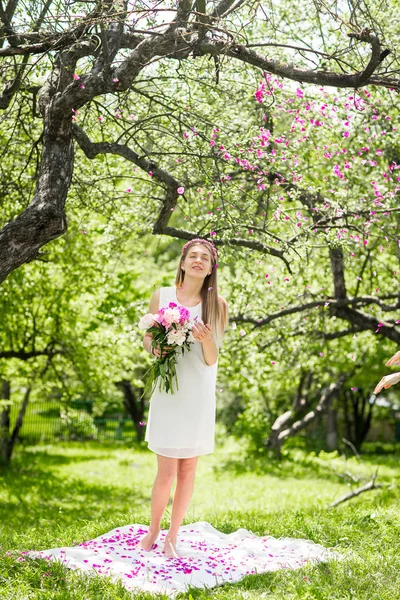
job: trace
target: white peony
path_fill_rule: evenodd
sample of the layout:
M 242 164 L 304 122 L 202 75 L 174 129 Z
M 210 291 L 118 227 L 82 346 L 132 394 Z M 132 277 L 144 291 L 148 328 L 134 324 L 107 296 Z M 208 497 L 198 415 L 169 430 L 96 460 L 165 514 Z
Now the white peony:
M 142 317 L 139 322 L 139 329 L 143 330 L 147 330 L 153 324 L 156 315 L 153 315 L 152 313 L 148 313 Z
M 167 343 L 170 344 L 175 344 L 179 345 L 179 346 L 183 344 L 186 338 L 186 333 L 182 330 L 172 330 L 168 332 L 167 337 Z

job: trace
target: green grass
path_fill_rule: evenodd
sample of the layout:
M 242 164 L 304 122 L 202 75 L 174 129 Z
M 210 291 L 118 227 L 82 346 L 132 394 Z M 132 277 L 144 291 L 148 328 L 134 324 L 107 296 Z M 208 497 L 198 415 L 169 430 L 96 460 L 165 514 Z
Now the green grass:
M 235 442 L 228 440 L 225 446 L 210 456 L 202 458 L 199 465 L 195 494 L 185 522 L 205 520 L 227 534 L 242 526 L 258 534 L 307 538 L 340 551 L 345 559 L 294 571 L 282 571 L 247 577 L 240 582 L 211 590 L 191 590 L 180 598 L 229 600 L 246 599 L 359 599 L 393 600 L 400 597 L 400 492 L 398 486 L 400 475 L 399 455 L 364 455 L 362 465 L 354 458 L 346 460 L 336 454 L 308 455 L 294 448 L 280 463 L 266 457 L 249 459 Z M 18 551 L 65 546 L 95 537 L 115 527 L 134 522 L 147 524 L 149 520 L 149 495 L 155 471 L 155 456 L 146 450 L 89 442 L 19 448 L 10 468 L 2 472 L 0 478 L 0 597 L 15 600 L 29 599 L 124 600 L 133 597 L 123 587 L 104 578 L 71 572 L 58 564 L 32 560 L 19 560 Z M 334 509 L 326 510 L 330 502 L 348 492 L 352 475 L 367 479 L 379 467 L 379 482 L 392 484 L 391 488 L 369 492 Z M 141 593 L 133 596 L 142 600 L 156 597 Z

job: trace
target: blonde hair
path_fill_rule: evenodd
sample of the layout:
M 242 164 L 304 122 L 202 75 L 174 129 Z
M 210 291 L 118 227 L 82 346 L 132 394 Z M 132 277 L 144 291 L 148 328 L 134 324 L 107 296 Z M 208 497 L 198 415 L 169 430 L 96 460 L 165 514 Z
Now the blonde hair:
M 185 276 L 185 272 L 181 267 L 190 249 L 194 245 L 202 245 L 209 251 L 211 258 L 211 273 L 205 277 L 200 293 L 202 306 L 202 319 L 204 323 L 210 323 L 212 330 L 212 337 L 217 347 L 221 347 L 223 335 L 226 327 L 228 317 L 227 304 L 218 294 L 216 255 L 216 248 L 207 240 L 202 241 L 195 239 L 185 245 L 182 250 L 182 254 L 178 268 L 175 283 L 178 288 L 182 287 Z

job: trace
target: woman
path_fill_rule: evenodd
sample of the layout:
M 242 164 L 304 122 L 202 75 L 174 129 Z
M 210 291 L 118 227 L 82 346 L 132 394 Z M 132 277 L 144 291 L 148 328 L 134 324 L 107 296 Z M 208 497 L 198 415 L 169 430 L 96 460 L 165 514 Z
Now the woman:
M 173 301 L 189 310 L 192 319 L 198 318 L 192 332 L 195 341 L 191 350 L 179 358 L 176 366 L 178 389 L 173 395 L 156 390 L 151 398 L 146 437 L 149 449 L 157 454 L 158 470 L 152 490 L 151 507 L 151 520 L 149 531 L 141 540 L 140 547 L 150 551 L 159 534 L 161 520 L 169 498 L 172 485 L 176 477 L 177 482 L 173 500 L 170 526 L 164 543 L 164 554 L 168 557 L 177 557 L 176 545 L 177 535 L 193 493 L 195 473 L 199 455 L 213 453 L 214 445 L 215 411 L 215 394 L 218 354 L 228 317 L 227 303 L 218 295 L 217 278 L 217 250 L 210 241 L 197 238 L 186 243 L 183 247 L 174 287 L 163 288 L 155 292 L 150 303 L 149 311 L 153 314 Z M 145 333 L 143 345 L 148 352 L 160 358 L 160 349 L 151 347 L 152 336 Z

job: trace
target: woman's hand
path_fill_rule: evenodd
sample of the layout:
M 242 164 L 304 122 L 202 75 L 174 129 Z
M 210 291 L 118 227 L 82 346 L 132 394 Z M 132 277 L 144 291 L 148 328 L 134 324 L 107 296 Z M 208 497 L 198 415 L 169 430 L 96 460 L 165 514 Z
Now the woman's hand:
M 212 339 L 211 334 L 212 330 L 210 324 L 204 324 L 199 322 L 194 325 L 193 326 L 192 330 L 192 334 L 196 341 L 203 343 L 211 340 Z
M 399 382 L 400 380 L 400 373 L 394 373 L 396 374 L 392 374 L 384 376 L 375 388 L 374 391 L 375 394 L 379 393 L 383 388 L 386 389 L 390 388 L 393 385 Z
M 394 355 L 386 362 L 386 366 L 399 366 L 400 364 L 400 351 L 399 351 Z
M 160 358 L 161 356 L 160 346 L 158 345 L 157 347 L 153 347 L 151 350 L 152 354 L 157 358 Z M 172 346 L 165 346 L 162 354 L 162 358 L 164 358 L 168 352 L 172 349 Z

